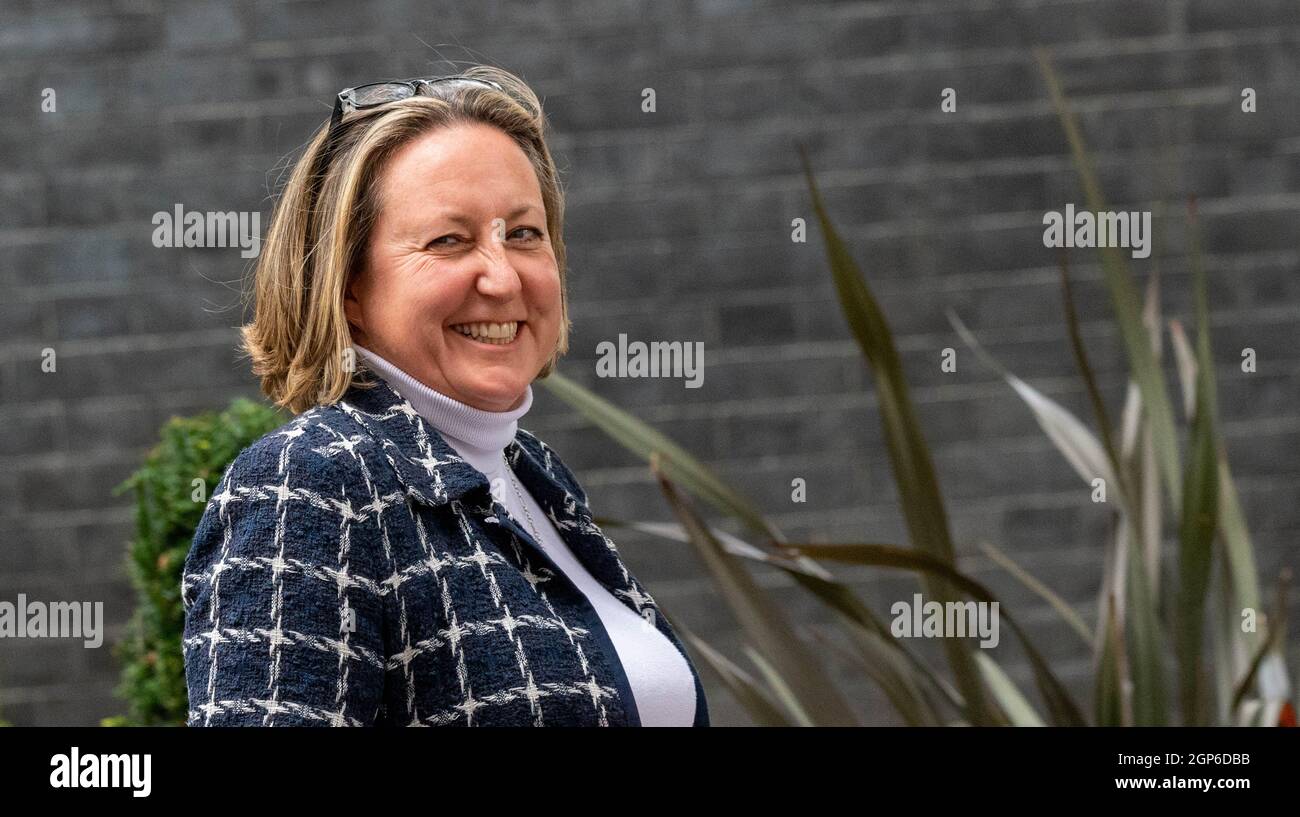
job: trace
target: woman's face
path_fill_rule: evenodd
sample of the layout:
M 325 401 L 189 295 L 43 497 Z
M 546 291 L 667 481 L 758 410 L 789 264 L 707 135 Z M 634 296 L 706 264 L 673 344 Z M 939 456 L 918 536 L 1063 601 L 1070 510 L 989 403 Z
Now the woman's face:
M 354 342 L 376 353 L 430 387 L 464 403 L 488 411 L 507 411 L 520 405 L 526 389 L 557 348 L 561 319 L 561 288 L 538 179 L 524 152 L 503 131 L 475 122 L 440 128 L 417 138 L 393 155 L 379 179 L 380 209 L 362 265 L 348 288 L 344 306 Z

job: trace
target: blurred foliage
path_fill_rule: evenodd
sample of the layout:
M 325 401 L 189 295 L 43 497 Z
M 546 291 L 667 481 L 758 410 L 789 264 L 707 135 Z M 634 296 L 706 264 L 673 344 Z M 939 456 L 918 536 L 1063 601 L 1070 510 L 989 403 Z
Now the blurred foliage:
M 138 603 L 123 641 L 115 646 L 115 654 L 123 663 L 122 681 L 116 692 L 129 706 L 127 714 L 104 719 L 104 726 L 184 725 L 188 710 L 181 641 L 184 616 L 180 593 L 183 564 L 209 497 L 239 452 L 286 421 L 286 417 L 269 406 L 239 397 L 224 412 L 208 412 L 192 417 L 173 417 L 162 427 L 160 443 L 150 452 L 142 466 L 114 492 L 132 491 L 136 501 L 136 533 L 128 548 L 128 566 Z
M 949 319 L 964 342 L 1022 398 L 1034 420 L 1082 480 L 1081 497 L 1101 494 L 1114 522 L 1105 550 L 1097 615 L 1091 627 L 1067 602 L 990 543 L 979 543 L 984 554 L 1055 611 L 1091 652 L 1095 671 L 1091 718 L 1075 703 L 1004 603 L 998 606 L 1029 662 L 1043 707 L 1037 710 L 988 652 L 961 638 L 942 639 L 954 685 L 919 659 L 850 587 L 836 580 L 819 561 L 913 571 L 931 601 L 996 601 L 991 592 L 958 570 L 945 506 L 889 324 L 864 275 L 830 220 L 801 146 L 802 162 L 842 310 L 872 374 L 887 451 L 912 547 L 869 542 L 791 544 L 748 500 L 658 431 L 558 373 L 542 382 L 611 437 L 647 461 L 680 524 L 597 520 L 693 544 L 743 631 L 755 676 L 689 632 L 684 635 L 756 722 L 768 725 L 853 725 L 856 721 L 841 692 L 765 590 L 749 574 L 750 563 L 778 568 L 837 613 L 852 649 L 827 642 L 879 686 L 904 721 L 913 725 L 1159 725 L 1171 722 L 1168 687 L 1177 689 L 1181 724 L 1295 725 L 1295 711 L 1284 653 L 1288 573 L 1282 570 L 1270 613 L 1264 613 L 1251 543 L 1218 425 L 1207 290 L 1194 201 L 1188 203 L 1188 256 L 1193 294 L 1192 339 L 1179 321 L 1161 318 L 1157 255 L 1143 298 L 1122 252 L 1112 247 L 1100 249 L 1103 275 L 1131 373 L 1119 427 L 1113 427 L 1082 340 L 1064 255 L 1061 262 L 1063 313 L 1074 361 L 1087 392 L 1098 431 L 999 364 L 950 309 Z M 1108 211 L 1089 153 L 1046 52 L 1035 54 L 1065 134 L 1089 211 Z M 1180 434 L 1160 361 L 1166 329 L 1176 360 L 1187 433 Z M 755 538 L 753 543 L 709 527 L 679 486 L 738 522 Z M 1165 527 L 1175 531 L 1177 564 L 1164 564 Z M 1259 626 L 1242 626 L 1247 613 Z M 1167 666 L 1177 668 L 1171 686 Z

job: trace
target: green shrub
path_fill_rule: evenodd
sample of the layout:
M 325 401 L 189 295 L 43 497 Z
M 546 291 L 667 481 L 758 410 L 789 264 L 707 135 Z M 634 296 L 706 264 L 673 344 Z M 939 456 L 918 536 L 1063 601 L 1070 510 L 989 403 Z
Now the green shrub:
M 132 582 L 137 594 L 137 605 L 124 640 L 115 647 L 115 654 L 123 663 L 122 682 L 115 693 L 128 702 L 128 713 L 103 720 L 105 726 L 154 725 L 184 725 L 188 708 L 181 645 L 184 614 L 180 596 L 182 567 L 207 501 L 229 465 L 241 450 L 288 420 L 283 414 L 265 405 L 239 397 L 222 413 L 208 412 L 192 417 L 173 417 L 162 427 L 160 443 L 151 451 L 142 467 L 116 489 L 115 493 L 132 490 L 136 500 L 136 533 L 128 548 L 128 563 Z

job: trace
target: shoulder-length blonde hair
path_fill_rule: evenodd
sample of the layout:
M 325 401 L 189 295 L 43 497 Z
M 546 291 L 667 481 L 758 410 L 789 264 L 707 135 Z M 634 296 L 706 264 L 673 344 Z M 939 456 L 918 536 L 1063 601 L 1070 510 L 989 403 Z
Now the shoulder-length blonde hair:
M 567 349 L 570 324 L 568 315 L 565 248 L 562 236 L 564 197 L 557 170 L 545 141 L 545 120 L 538 97 L 521 79 L 502 69 L 479 65 L 458 74 L 496 82 L 503 90 L 459 82 L 449 92 L 434 84 L 435 95 L 423 95 L 347 114 L 340 124 L 332 159 L 322 177 L 314 178 L 327 141 L 328 125 L 320 127 L 295 165 L 275 207 L 248 293 L 254 304 L 254 320 L 242 327 L 242 344 L 266 397 L 296 413 L 339 400 L 351 385 L 368 385 L 358 374 L 343 304 L 346 289 L 364 255 L 380 205 L 378 183 L 387 160 L 402 146 L 433 129 L 471 121 L 492 125 L 511 137 L 529 158 L 538 178 L 561 285 L 561 331 L 555 352 L 535 377 L 546 378 Z

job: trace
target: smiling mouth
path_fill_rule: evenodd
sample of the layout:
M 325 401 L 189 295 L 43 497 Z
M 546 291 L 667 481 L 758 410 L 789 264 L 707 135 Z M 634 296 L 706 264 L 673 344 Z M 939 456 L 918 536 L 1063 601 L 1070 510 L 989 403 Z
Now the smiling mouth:
M 471 339 L 485 344 L 502 346 L 511 344 L 517 338 L 519 329 L 523 324 L 520 320 L 501 323 L 480 322 L 451 325 L 450 329 Z

